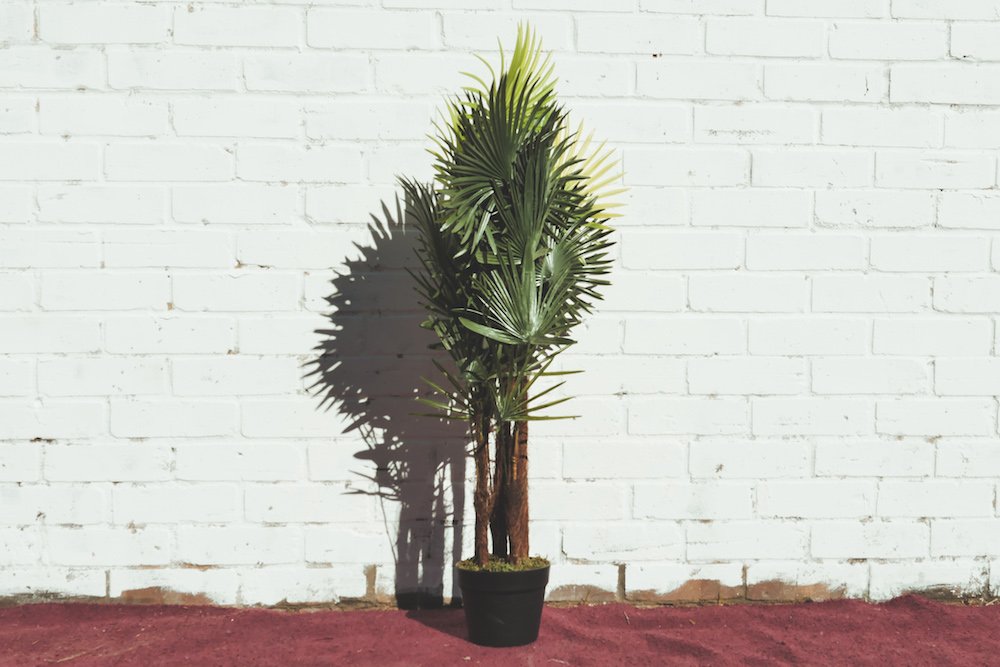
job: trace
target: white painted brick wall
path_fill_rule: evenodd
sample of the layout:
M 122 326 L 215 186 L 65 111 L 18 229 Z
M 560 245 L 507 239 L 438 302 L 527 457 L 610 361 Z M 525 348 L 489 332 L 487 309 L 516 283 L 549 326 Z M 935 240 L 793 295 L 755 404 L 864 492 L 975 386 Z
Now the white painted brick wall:
M 736 587 L 777 580 L 882 599 L 913 589 L 942 587 L 962 592 L 1000 591 L 998 398 L 1000 394 L 1000 238 L 1000 0 L 490 0 L 263 0 L 252 3 L 16 0 L 0 8 L 0 594 L 119 595 L 156 586 L 228 603 L 326 602 L 395 590 L 453 593 L 449 564 L 471 544 L 471 505 L 460 433 L 414 417 L 408 397 L 430 369 L 409 280 L 406 236 L 373 237 L 368 222 L 394 215 L 394 174 L 430 177 L 426 135 L 442 94 L 458 89 L 475 50 L 495 59 L 497 36 L 509 44 L 518 20 L 530 19 L 553 48 L 565 105 L 621 153 L 627 186 L 614 286 L 562 364 L 588 373 L 567 378 L 577 421 L 533 426 L 535 549 L 554 560 L 553 589 L 574 585 L 616 592 L 623 563 L 626 593 L 668 594 L 694 578 Z M 331 336 L 340 367 L 329 372 L 340 404 L 310 393 L 313 348 Z

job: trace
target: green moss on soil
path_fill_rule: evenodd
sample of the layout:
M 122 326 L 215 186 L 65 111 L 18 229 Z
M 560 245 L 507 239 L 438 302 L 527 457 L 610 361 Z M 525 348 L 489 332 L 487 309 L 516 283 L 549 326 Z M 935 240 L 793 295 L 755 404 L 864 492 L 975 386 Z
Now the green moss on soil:
M 529 557 L 521 564 L 516 566 L 504 559 L 491 556 L 489 563 L 484 566 L 478 565 L 474 559 L 467 559 L 457 563 L 457 567 L 464 570 L 475 571 L 502 572 L 510 572 L 540 569 L 550 565 L 549 561 L 540 557 Z

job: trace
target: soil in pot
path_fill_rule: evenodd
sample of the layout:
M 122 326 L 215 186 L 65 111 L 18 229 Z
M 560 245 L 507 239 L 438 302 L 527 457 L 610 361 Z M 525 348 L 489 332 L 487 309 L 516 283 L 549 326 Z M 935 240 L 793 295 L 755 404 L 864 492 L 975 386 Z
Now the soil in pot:
M 500 647 L 518 646 L 532 643 L 537 639 L 550 567 L 548 561 L 533 557 L 527 564 L 527 568 L 516 569 L 498 564 L 494 567 L 481 568 L 467 561 L 457 564 L 457 568 L 468 632 L 470 641 L 483 646 Z

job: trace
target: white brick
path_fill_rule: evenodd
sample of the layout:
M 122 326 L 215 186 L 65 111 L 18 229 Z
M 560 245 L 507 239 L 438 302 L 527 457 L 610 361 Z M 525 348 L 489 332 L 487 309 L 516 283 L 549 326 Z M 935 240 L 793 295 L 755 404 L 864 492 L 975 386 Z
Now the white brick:
M 245 497 L 247 521 L 275 523 L 306 522 L 333 522 L 348 517 L 355 521 L 371 521 L 375 516 L 379 507 L 378 496 L 366 493 L 358 493 L 348 484 L 262 484 L 247 486 Z
M 105 344 L 109 352 L 128 354 L 187 353 L 225 353 L 235 348 L 235 323 L 232 319 L 209 316 L 158 317 L 144 316 L 109 317 L 105 324 Z
M 650 319 L 632 318 L 626 324 L 623 350 L 629 354 L 693 354 L 700 355 L 723 354 L 738 354 L 746 351 L 746 327 L 740 320 L 727 318 L 681 319 Z
M 778 440 L 733 441 L 729 439 L 713 441 L 703 439 L 690 445 L 690 471 L 693 478 L 744 479 L 804 477 L 809 475 L 811 464 L 810 447 L 809 443 Z
M 893 0 L 892 7 L 892 16 L 896 18 L 943 19 L 974 20 L 988 20 L 1000 17 L 1000 3 L 996 0 L 967 0 L 963 2 L 942 4 L 933 0 Z
M 565 556 L 576 561 L 651 561 L 674 560 L 682 558 L 685 550 L 684 530 L 674 522 L 653 522 L 648 520 L 640 522 L 617 522 L 608 524 L 574 523 L 567 524 L 563 530 L 562 547 Z
M 866 353 L 868 346 L 870 325 L 862 319 L 837 319 L 818 317 L 752 319 L 749 324 L 749 350 L 751 354 L 791 356 L 810 355 L 860 355 Z
M 244 400 L 242 406 L 242 434 L 249 437 L 335 437 L 344 433 L 349 422 L 349 417 L 332 412 L 325 412 L 317 409 L 317 404 L 314 400 L 302 398 L 284 398 L 275 400 L 265 399 Z
M 799 190 L 741 188 L 737 189 L 695 189 L 692 205 L 692 223 L 696 226 L 744 227 L 807 227 L 812 217 L 813 209 L 811 193 Z
M 833 187 L 860 187 L 872 185 L 874 157 L 871 152 L 856 150 L 775 150 L 755 149 L 753 153 L 753 186 L 773 186 L 812 187 L 822 188 Z
M 687 538 L 688 542 L 687 557 L 689 561 L 712 561 L 750 559 L 799 558 L 806 556 L 809 540 L 808 526 L 789 522 L 743 521 L 739 522 L 722 522 L 692 523 L 687 526 Z
M 944 58 L 948 51 L 948 30 L 945 24 L 925 22 L 901 22 L 870 21 L 866 22 L 836 22 L 831 28 L 829 40 L 829 54 L 834 58 L 873 60 L 934 60 Z
M 191 5 L 185 8 L 178 7 L 174 14 L 173 34 L 175 44 L 214 46 L 255 46 L 268 47 L 297 46 L 304 21 L 301 10 L 292 8 L 252 6 L 248 7 L 210 7 Z
M 738 15 L 747 15 L 757 13 L 763 8 L 763 3 L 758 0 L 640 0 L 640 7 L 643 11 L 675 13 Z
M 539 521 L 578 521 L 583 515 L 589 520 L 619 520 L 627 516 L 627 507 L 630 495 L 629 490 L 620 484 L 616 485 L 593 483 L 558 483 L 536 483 L 532 489 L 532 519 Z
M 975 108 L 958 108 L 946 116 L 945 137 L 945 145 L 964 148 L 1000 148 L 1000 112 L 992 110 L 982 110 Z
M 697 521 L 727 519 L 750 519 L 752 512 L 752 489 L 749 483 L 709 482 L 694 484 L 670 482 L 654 484 L 650 483 L 638 484 L 635 488 L 633 517 L 647 521 L 653 519 L 680 519 Z
M 934 193 L 909 190 L 838 190 L 822 190 L 816 193 L 816 220 L 820 225 L 834 227 L 897 228 L 924 227 L 933 225 L 935 221 L 936 202 Z
M 38 7 L 38 36 L 44 41 L 52 43 L 85 44 L 149 44 L 166 42 L 169 38 L 171 21 L 169 8 L 164 6 L 100 4 L 93 2 L 78 4 L 46 4 Z
M 366 592 L 365 571 L 361 568 L 313 568 L 305 569 L 300 566 L 287 567 L 257 567 L 240 572 L 240 604 L 264 605 L 321 603 L 328 604 L 342 599 L 361 598 Z
M 68 180 L 96 180 L 99 172 L 99 148 L 96 144 L 63 142 L 57 143 L 36 141 L 30 142 L 6 142 L 1 145 L 5 158 L 0 164 L 0 181 L 19 180 L 55 181 Z
M 49 272 L 41 275 L 39 304 L 46 310 L 114 310 L 165 309 L 170 298 L 170 280 L 165 273 L 56 272 L 55 272 Z
M 815 270 L 860 269 L 866 266 L 867 243 L 864 237 L 832 234 L 802 234 L 788 233 L 782 234 L 762 233 L 749 236 L 747 240 L 747 268 L 755 270 Z
M 448 52 L 433 52 L 407 51 L 405 52 L 373 52 L 373 56 L 375 88 L 380 92 L 396 95 L 446 95 L 468 84 L 470 79 L 461 72 L 470 70 L 470 60 L 463 54 Z M 499 14 L 491 13 L 475 14 L 466 15 L 488 19 L 492 25 L 501 19 Z M 495 34 L 491 26 L 489 40 L 495 39 Z M 447 26 L 449 15 L 445 15 L 444 19 Z M 451 34 L 446 32 L 446 40 Z
M 171 478 L 172 454 L 169 447 L 145 443 L 135 444 L 95 444 L 45 445 L 44 476 L 47 481 L 98 481 L 102 482 L 141 481 L 157 481 Z
M 5 571 L 12 565 L 30 565 L 37 564 L 40 559 L 42 541 L 39 529 L 33 526 L 18 528 L 0 528 L 0 563 Z
M 627 148 L 623 153 L 624 180 L 628 184 L 647 185 L 702 186 L 744 185 L 749 181 L 749 157 L 745 151 L 732 149 L 648 148 Z
M 812 278 L 812 311 L 817 312 L 870 312 L 874 313 L 897 312 L 917 312 L 929 309 L 931 298 L 931 283 L 926 277 L 869 275 L 817 275 Z
M 235 522 L 242 518 L 242 493 L 240 488 L 235 484 L 135 485 L 116 484 L 113 489 L 113 511 L 115 524 L 204 523 Z
M 172 383 L 174 394 L 181 396 L 205 396 L 285 394 L 295 393 L 301 389 L 303 372 L 296 359 L 256 357 L 228 356 L 226 357 L 174 359 L 172 363 Z
M 77 568 L 61 568 L 50 566 L 42 567 L 8 567 L 0 571 L 0 591 L 5 595 L 35 595 L 43 597 L 55 595 L 69 597 L 87 597 L 102 598 L 106 592 L 106 573 L 101 570 L 85 570 Z
M 179 561 L 195 565 L 246 565 L 301 562 L 303 555 L 303 535 L 301 529 L 296 527 L 262 527 L 233 525 L 220 527 L 182 526 L 177 529 L 177 557 Z
M 902 108 L 898 109 L 886 108 L 869 109 L 861 107 L 851 107 L 823 110 L 823 143 L 841 145 L 938 147 L 943 143 L 943 113 L 924 109 Z
M 926 362 L 909 359 L 860 357 L 856 358 L 835 357 L 831 358 L 817 358 L 812 361 L 812 388 L 816 394 L 914 394 L 927 393 L 930 387 L 929 368 Z
M 756 484 L 756 514 L 762 517 L 819 519 L 834 518 L 855 518 L 871 516 L 874 512 L 876 504 L 876 487 L 874 482 L 850 481 L 811 481 L 769 481 Z
M 918 102 L 957 104 L 980 104 L 985 105 L 1000 104 L 1000 65 L 969 66 L 960 64 L 904 64 L 891 66 L 891 78 L 890 101 L 894 103 Z
M 952 312 L 992 313 L 1000 309 L 1000 278 L 993 276 L 978 276 L 974 277 L 958 276 L 945 276 L 934 279 L 934 306 L 937 311 Z
M 931 528 L 931 556 L 980 556 L 1000 554 L 1000 521 L 994 519 L 962 519 L 933 521 Z
M 39 220 L 44 222 L 77 223 L 152 224 L 162 222 L 166 211 L 166 190 L 159 186 L 59 185 L 41 185 L 37 194 Z
M 174 219 L 178 222 L 220 224 L 288 224 L 300 217 L 299 193 L 295 187 L 279 185 L 228 184 L 203 186 L 177 186 L 172 190 L 171 205 Z
M 227 98 L 191 98 L 175 100 L 172 105 L 172 123 L 178 135 L 184 136 L 279 138 L 297 138 L 300 133 L 301 123 L 300 105 L 296 101 L 239 96 Z
M 184 311 L 211 311 L 215 312 L 293 310 L 298 306 L 301 290 L 300 276 L 290 273 L 248 272 L 231 273 L 202 273 L 178 274 L 173 277 L 174 302 L 176 309 Z
M 26 134 L 31 133 L 37 128 L 37 122 L 35 118 L 35 100 L 30 97 L 15 97 L 1 96 L 0 101 L 0 134 Z
M 672 393 L 679 394 L 686 392 L 684 360 L 669 357 L 622 355 L 580 356 L 568 354 L 561 360 L 557 360 L 553 368 L 572 370 L 586 369 L 586 372 L 566 379 L 568 389 L 575 395 L 610 395 L 614 394 L 631 395 Z M 399 380 L 393 378 L 393 384 L 386 387 L 387 391 L 398 390 Z M 400 367 L 398 360 L 394 359 L 389 373 Z M 430 366 L 426 363 L 420 366 L 421 371 L 430 372 Z
M 760 98 L 761 75 L 759 66 L 749 63 L 721 62 L 701 60 L 686 61 L 658 60 L 642 60 L 637 65 L 637 90 L 639 95 L 658 98 L 709 100 L 751 100 Z
M 731 18 L 727 19 L 710 19 L 707 24 L 706 51 L 711 54 L 724 55 L 802 57 L 818 57 L 824 53 L 826 37 L 825 25 L 818 21 Z
M 689 283 L 689 303 L 691 310 L 713 312 L 803 312 L 808 300 L 808 285 L 803 276 L 793 276 L 754 274 L 744 275 L 734 274 L 707 274 L 691 276 Z
M 1000 360 L 993 359 L 963 358 L 940 358 L 935 360 L 935 391 L 940 395 L 972 396 L 977 395 L 989 396 L 1000 395 Z
M 876 102 L 884 98 L 889 88 L 885 70 L 882 66 L 815 63 L 784 63 L 765 65 L 763 89 L 766 98 L 773 99 L 803 101 L 856 102 Z
M 134 569 L 110 570 L 105 579 L 105 573 L 101 571 L 101 595 L 105 593 L 105 585 L 111 598 L 119 598 L 132 591 L 140 591 L 151 588 L 159 588 L 178 593 L 204 597 L 217 605 L 235 605 L 238 601 L 238 589 L 239 585 L 237 572 L 231 570 L 215 569 L 210 570 L 158 568 L 154 569 Z
M 229 435 L 236 433 L 237 407 L 232 401 L 210 400 L 137 399 L 133 400 L 114 400 L 111 404 L 111 433 L 117 437 L 191 437 Z
M 153 136 L 168 133 L 168 105 L 164 102 L 151 99 L 114 96 L 94 96 L 83 94 L 70 96 L 42 97 L 39 103 L 39 120 L 42 133 L 64 136 L 81 135 L 134 136 Z
M 958 596 L 980 596 L 987 587 L 987 564 L 980 561 L 966 560 L 923 560 L 918 562 L 896 563 L 871 563 L 869 597 L 877 601 L 888 600 L 910 592 L 938 594 L 943 592 Z
M 363 524 L 335 525 L 310 526 L 305 529 L 305 560 L 314 563 L 359 563 L 366 564 L 392 562 L 392 542 L 383 529 L 369 527 Z
M 767 15 L 786 16 L 848 17 L 871 18 L 888 16 L 889 0 L 768 0 L 767 5 Z
M 105 262 L 108 267 L 158 267 L 201 268 L 210 267 L 227 268 L 235 265 L 233 237 L 224 232 L 204 230 L 192 231 L 133 229 L 108 231 L 104 234 Z
M 581 119 L 588 133 L 592 131 L 603 140 L 618 142 L 669 143 L 687 142 L 691 136 L 691 109 L 686 106 L 668 102 L 664 103 L 649 101 L 625 104 L 618 100 L 606 102 L 590 102 L 574 103 L 570 122 Z
M 101 89 L 105 84 L 105 67 L 103 54 L 97 51 L 79 49 L 71 51 L 49 49 L 38 46 L 13 46 L 0 51 L 0 87 L 43 88 L 54 88 L 71 89 L 92 88 Z
M 116 528 L 95 526 L 82 528 L 45 528 L 45 555 L 47 563 L 76 566 L 119 566 L 164 565 L 170 562 L 172 553 L 172 536 L 170 530 L 163 528 Z
M 237 257 L 241 266 L 259 266 L 267 268 L 301 268 L 324 269 L 345 261 L 336 255 L 347 251 L 356 256 L 356 247 L 371 239 L 369 229 L 347 229 L 337 228 L 332 230 L 247 232 L 239 235 Z M 388 255 L 381 258 L 383 265 L 389 264 Z M 377 275 L 368 279 L 375 283 Z M 403 283 L 409 283 L 409 279 L 404 279 Z
M 177 479 L 199 481 L 237 480 L 260 481 L 291 481 L 303 478 L 305 473 L 305 457 L 302 449 L 292 444 L 255 443 L 251 445 L 241 446 L 213 443 L 180 444 L 176 448 L 175 474 Z
M 134 395 L 145 394 L 164 394 L 168 392 L 167 360 L 152 358 L 78 357 L 68 358 L 42 359 L 38 364 L 38 384 L 40 393 L 49 396 L 102 396 L 124 394 Z
M 686 446 L 679 442 L 664 441 L 659 438 L 654 442 L 628 440 L 614 443 L 615 457 L 604 457 L 609 448 L 606 441 L 566 441 L 563 447 L 562 475 L 568 479 L 638 479 L 668 476 L 675 477 L 685 475 Z
M 64 231 L 56 229 L 34 229 L 30 231 L 15 228 L 11 231 L 0 230 L 0 268 L 98 267 L 100 260 L 100 248 L 97 235 L 89 232 Z
M 498 35 L 507 36 L 515 34 L 520 16 L 497 12 L 442 12 L 444 46 L 465 49 L 481 49 L 488 43 L 491 49 L 495 44 Z M 544 48 L 557 51 L 567 51 L 572 49 L 574 28 L 572 16 L 566 13 L 535 13 L 531 17 L 531 24 L 542 38 Z M 386 2 L 383 6 L 427 8 L 427 4 L 421 0 L 390 0 L 393 4 Z M 470 9 L 482 9 L 482 0 L 448 0 L 457 3 L 468 4 Z M 443 3 L 436 7 L 446 7 Z
M 861 399 L 821 398 L 753 398 L 752 402 L 752 432 L 756 435 L 865 435 L 873 432 L 875 408 L 871 401 Z
M 367 56 L 360 54 L 307 52 L 303 53 L 261 52 L 248 55 L 244 61 L 244 73 L 247 89 L 253 91 L 298 92 L 353 92 L 367 87 L 370 76 Z
M 960 441 L 947 443 L 939 447 L 937 461 L 937 475 L 944 477 L 996 477 L 1000 468 L 1000 448 L 995 441 L 967 441 L 961 438 Z
M 974 192 L 941 192 L 941 200 L 938 214 L 938 224 L 943 227 L 954 228 L 968 228 L 996 230 L 1000 229 L 1000 196 L 988 191 L 978 191 Z
M 763 561 L 749 564 L 746 568 L 746 582 L 748 589 L 748 597 L 752 600 L 768 601 L 769 587 L 776 582 L 781 584 L 781 588 L 789 586 L 801 587 L 806 590 L 792 592 L 797 601 L 811 602 L 816 594 L 809 591 L 818 589 L 820 600 L 827 596 L 834 598 L 842 595 L 846 597 L 857 598 L 864 597 L 868 590 L 868 564 L 864 562 L 840 562 L 834 561 L 810 562 L 780 561 Z M 787 589 L 777 595 L 788 595 Z M 758 589 L 757 584 L 763 585 Z
M 179 144 L 110 144 L 105 151 L 105 174 L 110 181 L 223 181 L 233 177 L 233 158 L 231 149 L 220 145 Z
M 891 517 L 993 517 L 994 484 L 988 481 L 952 480 L 925 480 L 923 481 L 883 481 L 879 483 L 877 512 L 880 516 Z
M 900 400 L 879 400 L 877 406 L 877 431 L 889 435 L 921 435 L 930 436 L 963 435 L 990 435 L 996 432 L 996 406 L 993 400 L 985 399 L 902 399 Z
M 691 565 L 673 562 L 663 562 L 647 563 L 629 563 L 626 573 L 626 599 L 642 599 L 648 596 L 668 598 L 678 596 L 682 599 L 686 599 L 691 595 L 685 590 L 690 583 L 702 580 L 717 582 L 722 587 L 741 591 L 743 587 L 743 570 L 734 563 Z
M 435 13 L 426 11 L 401 12 L 370 10 L 310 9 L 307 18 L 309 46 L 322 48 L 405 49 L 435 48 L 438 29 Z
M 100 323 L 96 318 L 54 315 L 45 316 L 31 315 L 19 315 L 11 317 L 4 317 L 0 329 L 0 347 L 5 353 L 40 352 L 99 352 L 101 335 Z
M 237 90 L 240 71 L 238 58 L 234 53 L 222 51 L 185 52 L 125 50 L 112 50 L 107 53 L 108 79 L 111 87 L 117 89 L 184 90 Z
M 48 525 L 72 524 L 76 525 L 106 523 L 110 517 L 106 509 L 109 505 L 105 490 L 96 485 L 20 485 L 0 486 L 0 522 L 7 525 L 32 525 L 41 521 Z
M 896 319 L 876 320 L 874 324 L 873 351 L 877 354 L 906 355 L 945 355 L 966 356 L 987 355 L 992 345 L 992 326 L 988 320 L 968 319 L 898 318 Z
M 23 186 L 11 185 L 0 185 L 0 222 L 25 223 L 31 218 L 34 207 L 34 196 L 32 188 Z
M 26 3 L 10 2 L 0 8 L 0 41 L 9 42 L 21 42 L 30 40 L 33 32 L 33 15 L 32 6 Z
M 628 426 L 630 434 L 643 435 L 684 434 L 737 434 L 746 433 L 748 429 L 748 408 L 746 400 L 741 398 L 725 398 L 704 400 L 704 398 L 664 398 L 650 399 L 633 400 L 629 405 Z
M 934 445 L 923 440 L 910 442 L 845 441 L 821 442 L 816 444 L 815 459 L 815 472 L 817 476 L 851 477 L 896 476 L 907 477 L 928 476 L 934 473 Z
M 629 216 L 642 224 L 651 225 L 669 225 L 673 226 L 686 225 L 690 217 L 687 196 L 683 190 L 667 188 L 645 187 L 631 187 L 619 197 Z
M 812 109 L 765 105 L 754 105 L 741 104 L 730 106 L 716 105 L 695 107 L 695 141 L 706 143 L 776 144 L 809 144 L 815 142 L 819 120 L 818 112 Z
M 703 41 L 703 32 L 700 24 L 696 19 L 688 17 L 668 17 L 635 15 L 625 16 L 581 16 L 576 19 L 577 42 L 580 51 L 604 53 L 657 54 L 694 54 L 700 52 Z
M 35 281 L 32 275 L 10 272 L 12 273 L 0 273 L 0 311 L 32 310 L 35 303 Z
M 811 556 L 818 558 L 910 558 L 926 557 L 929 552 L 930 532 L 927 524 L 910 521 L 879 521 L 864 523 L 839 521 L 837 522 L 818 522 L 812 527 Z
M 311 350 L 321 342 L 321 336 L 315 332 L 330 321 L 318 315 L 304 316 L 296 315 L 291 316 L 249 317 L 240 319 L 239 327 L 240 349 L 243 354 L 301 354 L 303 350 Z
M 643 310 L 655 312 L 676 312 L 684 309 L 687 301 L 687 293 L 685 281 L 682 277 L 663 272 L 643 271 L 616 271 L 611 278 L 611 285 L 603 289 L 604 299 L 600 306 L 602 311 L 634 311 L 637 303 L 644 304 Z
M 29 358 L 0 357 L 0 396 L 33 396 L 36 390 L 35 385 L 36 370 L 34 360 Z
M 624 266 L 630 269 L 732 269 L 741 267 L 744 251 L 744 239 L 741 234 L 728 232 L 700 232 L 696 233 L 659 231 L 630 231 L 622 237 L 622 254 Z
M 85 438 L 103 435 L 106 431 L 106 406 L 100 401 L 74 401 L 48 400 L 37 404 L 30 404 L 18 401 L 0 402 L 0 439 L 30 439 Z
M 304 147 L 276 144 L 249 144 L 239 146 L 237 153 L 237 172 L 240 178 L 252 181 L 264 181 L 355 182 L 361 178 L 361 152 L 355 148 L 336 146 L 310 146 Z
M 876 158 L 876 183 L 881 187 L 914 188 L 964 188 L 989 187 L 993 185 L 996 179 L 996 160 L 994 155 L 947 152 L 920 152 L 880 151 Z
M 724 357 L 693 358 L 688 362 L 689 390 L 692 394 L 727 395 L 742 395 L 795 394 L 804 393 L 808 384 L 808 374 L 806 360 L 780 357 Z
M 421 101 L 373 99 L 353 100 L 338 101 L 307 107 L 305 118 L 306 135 L 311 139 L 410 140 L 420 140 L 425 136 L 435 116 L 431 103 Z
M 873 268 L 884 271 L 895 271 L 938 272 L 988 270 L 990 262 L 989 240 L 984 237 L 951 235 L 893 235 L 875 236 L 871 238 L 871 264 Z

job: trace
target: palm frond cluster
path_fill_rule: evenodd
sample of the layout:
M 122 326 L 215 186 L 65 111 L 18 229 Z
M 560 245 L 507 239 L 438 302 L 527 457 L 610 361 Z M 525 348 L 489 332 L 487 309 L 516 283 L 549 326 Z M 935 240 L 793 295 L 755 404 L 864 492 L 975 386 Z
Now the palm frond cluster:
M 471 420 L 474 432 L 497 433 L 497 448 L 503 447 L 518 423 L 551 417 L 538 413 L 567 399 L 550 397 L 561 382 L 536 391 L 536 380 L 549 374 L 553 357 L 574 343 L 570 332 L 592 310 L 611 267 L 611 229 L 613 185 L 619 178 L 609 150 L 594 148 L 580 127 L 571 128 L 566 110 L 556 101 L 554 68 L 534 32 L 521 26 L 509 62 L 502 51 L 499 73 L 490 68 L 491 81 L 470 74 L 474 83 L 450 100 L 436 127 L 435 176 L 431 184 L 402 179 L 409 219 L 417 225 L 420 236 L 417 249 L 421 269 L 413 274 L 428 314 L 423 326 L 434 331 L 455 362 L 457 373 L 439 366 L 444 379 L 430 382 L 437 396 L 423 401 L 448 418 Z M 506 458 L 498 449 L 496 459 Z

